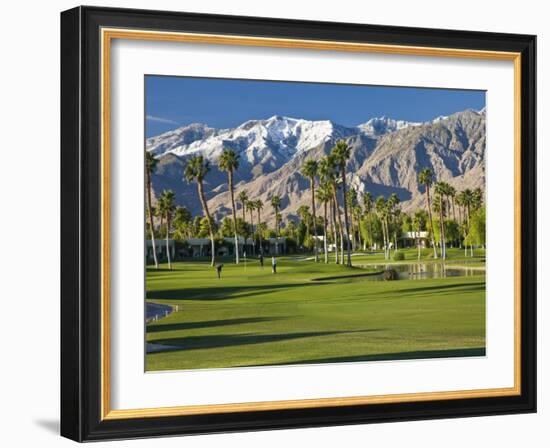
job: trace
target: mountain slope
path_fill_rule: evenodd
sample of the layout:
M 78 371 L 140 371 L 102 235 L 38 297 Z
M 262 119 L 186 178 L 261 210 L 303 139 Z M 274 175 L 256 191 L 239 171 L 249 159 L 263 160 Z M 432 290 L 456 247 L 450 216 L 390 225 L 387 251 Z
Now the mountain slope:
M 349 181 L 361 194 L 367 189 L 375 196 L 397 193 L 405 211 L 424 205 L 424 189 L 418 185 L 417 174 L 423 167 L 431 167 L 437 179 L 449 182 L 458 189 L 484 187 L 485 179 L 485 111 L 467 110 L 426 123 L 402 122 L 386 118 L 373 119 L 355 128 L 345 127 L 329 121 L 312 121 L 276 116 L 263 120 L 250 120 L 233 129 L 216 130 L 201 124 L 190 125 L 147 140 L 147 149 L 159 159 L 158 168 L 152 179 L 156 196 L 164 189 L 170 188 L 176 192 L 177 203 L 186 206 L 194 214 L 200 214 L 201 210 L 195 186 L 182 181 L 183 168 L 188 158 L 197 154 L 203 155 L 211 164 L 211 170 L 205 181 L 206 194 L 211 210 L 218 220 L 230 214 L 226 175 L 217 169 L 217 160 L 224 148 L 232 148 L 240 157 L 240 165 L 235 175 L 236 192 L 246 189 L 250 197 L 264 201 L 263 219 L 273 225 L 274 216 L 268 201 L 276 193 L 282 200 L 281 212 L 284 218 L 295 216 L 298 206 L 310 204 L 309 184 L 299 173 L 303 161 L 309 158 L 317 160 L 328 153 L 337 140 L 344 138 L 352 148 L 351 157 L 347 166 Z

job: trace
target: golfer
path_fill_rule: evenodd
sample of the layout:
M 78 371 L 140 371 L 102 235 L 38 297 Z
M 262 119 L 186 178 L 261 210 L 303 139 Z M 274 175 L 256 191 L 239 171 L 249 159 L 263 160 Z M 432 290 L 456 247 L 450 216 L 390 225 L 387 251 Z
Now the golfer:
M 275 256 L 272 256 L 272 273 L 275 274 L 277 273 L 277 262 Z
M 223 268 L 223 264 L 220 264 L 216 265 L 216 267 L 218 279 L 221 279 L 221 273 Z

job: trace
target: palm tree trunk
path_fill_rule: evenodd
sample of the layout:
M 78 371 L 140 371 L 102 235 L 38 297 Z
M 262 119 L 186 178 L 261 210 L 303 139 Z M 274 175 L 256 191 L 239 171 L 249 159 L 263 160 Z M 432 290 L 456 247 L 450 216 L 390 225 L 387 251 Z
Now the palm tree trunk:
M 168 214 L 170 212 L 167 212 L 166 221 L 166 248 L 168 265 L 168 269 L 170 270 L 172 269 L 171 264 L 171 260 L 169 244 L 169 234 L 170 220 Z
M 253 214 L 253 210 L 251 209 L 249 210 L 250 214 L 250 220 L 252 236 L 251 238 L 252 242 L 253 256 L 255 256 L 256 255 L 255 250 L 255 238 L 254 231 Z
M 381 221 L 383 237 L 384 255 L 384 257 L 387 261 L 388 256 L 387 255 L 387 241 L 386 226 L 386 222 L 384 218 L 382 216 Z
M 452 209 L 453 215 L 453 220 L 456 221 L 455 206 L 454 196 L 451 196 Z
M 351 257 L 350 236 L 349 233 L 349 224 L 348 220 L 347 201 L 345 200 L 346 196 L 346 189 L 345 166 L 343 165 L 341 166 L 342 180 L 342 184 L 344 203 L 344 217 L 345 229 L 347 241 L 347 266 L 350 267 L 352 266 Z
M 370 212 L 369 212 L 368 216 L 369 224 L 369 238 L 371 246 L 371 249 L 374 241 L 372 229 L 372 216 Z
M 432 216 L 431 205 L 429 189 L 429 185 L 426 185 L 426 192 L 427 198 L 428 212 L 430 224 L 431 232 L 431 240 L 434 253 L 434 259 L 438 258 L 437 250 L 435 242 L 434 233 L 433 220 Z
M 352 252 L 355 252 L 357 249 L 357 222 L 354 215 L 353 210 L 354 209 L 350 209 L 350 219 L 352 235 Z
M 325 264 L 328 264 L 328 259 L 327 238 L 327 204 L 326 200 L 323 204 L 324 208 L 323 226 L 324 236 L 324 242 L 323 240 L 324 248 L 324 260 Z
M 257 210 L 258 223 L 257 230 L 259 238 L 259 248 L 260 254 L 264 255 L 263 254 L 263 250 L 262 241 L 261 228 L 260 223 L 261 225 L 261 212 L 259 208 Z
M 363 243 L 363 239 L 361 233 L 361 218 L 359 217 L 358 221 L 358 225 L 357 230 L 359 242 L 359 248 L 364 247 Z
M 147 206 L 148 210 L 150 231 L 154 263 L 156 268 L 158 269 L 158 261 L 156 252 L 155 239 L 154 228 L 152 206 L 151 189 L 151 178 L 149 173 L 147 169 L 146 173 L 147 179 L 146 178 L 147 188 Z
M 335 208 L 334 201 L 331 197 L 330 205 L 331 209 L 331 232 L 333 236 L 335 252 L 335 264 L 339 264 L 338 251 L 338 242 L 336 225 L 335 216 Z
M 390 256 L 390 248 L 389 243 L 390 245 L 390 241 L 389 224 L 387 217 L 385 220 L 386 232 L 386 259 L 389 260 Z
M 443 204 L 441 195 L 440 196 L 439 201 L 439 205 L 440 227 L 440 235 L 441 255 L 442 259 L 446 259 L 445 240 L 444 230 L 443 213 Z
M 341 264 L 344 264 L 343 256 L 344 250 L 344 245 L 343 230 L 340 213 L 338 200 L 337 198 L 336 189 L 334 185 L 333 188 L 333 199 L 335 203 L 335 208 L 340 238 L 340 254 Z
M 237 231 L 236 210 L 235 205 L 234 194 L 233 177 L 233 173 L 230 169 L 228 172 L 229 187 L 232 207 L 233 222 L 234 230 L 234 235 L 235 257 L 235 263 L 239 265 L 239 249 Z
M 313 221 L 314 235 L 315 241 L 314 240 L 315 259 L 315 263 L 319 262 L 318 249 L 318 241 L 316 216 L 315 195 L 315 181 L 314 177 L 310 177 L 310 185 L 312 194 L 311 201 L 312 205 Z
M 279 255 L 279 244 L 278 246 L 279 240 L 279 224 L 278 211 L 278 207 L 275 207 L 275 214 L 276 240 L 275 251 L 276 255 Z
M 202 181 L 198 180 L 197 183 L 200 201 L 204 212 L 206 216 L 209 228 L 210 237 L 211 243 L 211 267 L 214 267 L 215 263 L 215 245 L 213 227 L 211 215 L 210 215 L 204 193 Z
M 393 224 L 393 228 L 394 246 L 394 253 L 396 253 L 398 249 L 397 244 L 397 223 L 394 215 L 392 218 Z

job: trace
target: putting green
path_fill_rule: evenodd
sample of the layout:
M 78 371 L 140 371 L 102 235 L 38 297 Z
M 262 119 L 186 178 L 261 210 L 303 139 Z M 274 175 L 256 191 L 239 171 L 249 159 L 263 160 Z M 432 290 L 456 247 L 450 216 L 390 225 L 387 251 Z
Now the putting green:
M 338 278 L 365 271 L 291 257 L 278 257 L 277 275 L 272 274 L 267 259 L 263 270 L 256 261 L 235 265 L 231 259 L 225 259 L 221 280 L 206 261 L 174 263 L 172 272 L 163 265 L 159 270 L 149 267 L 147 271 L 147 301 L 177 306 L 178 310 L 167 317 L 147 325 L 147 341 L 154 344 L 156 351 L 146 355 L 147 370 L 165 370 L 284 364 L 315 363 L 485 355 L 485 278 L 483 270 L 471 276 L 421 280 L 375 281 L 368 277 Z M 379 263 L 383 255 L 358 255 L 352 259 L 362 264 Z M 450 250 L 449 264 L 455 264 L 463 259 L 463 250 Z M 416 258 L 416 250 L 407 251 L 406 263 Z M 429 251 L 424 251 L 423 258 L 429 257 Z M 313 281 L 325 277 L 331 279 Z M 477 265 L 483 262 L 476 258 Z

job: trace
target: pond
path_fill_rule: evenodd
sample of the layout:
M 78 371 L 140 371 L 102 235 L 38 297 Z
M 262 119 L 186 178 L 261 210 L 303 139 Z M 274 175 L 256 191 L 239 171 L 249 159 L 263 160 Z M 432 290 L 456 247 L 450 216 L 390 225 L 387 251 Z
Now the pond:
M 383 271 L 393 269 L 397 272 L 399 280 L 407 279 L 416 280 L 425 279 L 454 277 L 484 275 L 486 270 L 479 266 L 469 266 L 465 263 L 450 265 L 439 262 L 431 262 L 429 263 L 407 263 L 397 264 L 393 263 L 383 264 L 372 264 L 359 266 L 357 267 L 366 268 L 373 271 Z M 367 276 L 364 280 L 382 280 L 382 274 Z

